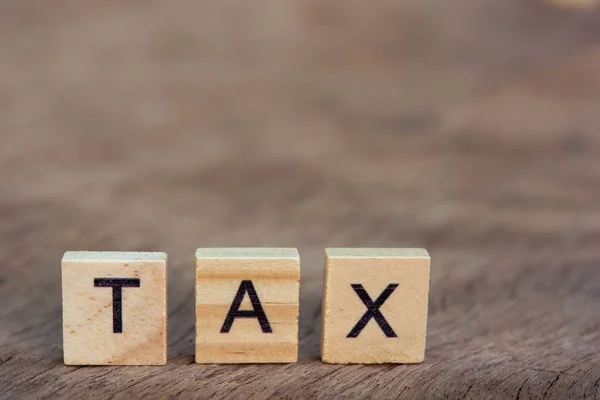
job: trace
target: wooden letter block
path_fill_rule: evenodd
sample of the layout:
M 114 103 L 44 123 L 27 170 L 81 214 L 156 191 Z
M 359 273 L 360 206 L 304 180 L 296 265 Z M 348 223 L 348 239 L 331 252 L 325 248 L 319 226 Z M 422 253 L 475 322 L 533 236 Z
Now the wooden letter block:
M 297 361 L 298 347 L 299 286 L 300 270 L 299 256 L 296 249 L 230 248 L 198 249 L 196 256 L 196 363 L 291 363 Z
M 327 363 L 353 364 L 388 363 L 421 363 L 424 359 L 428 305 L 430 258 L 425 249 L 350 249 L 326 249 L 326 256 L 324 299 L 323 303 L 322 360 Z
M 62 261 L 63 319 L 64 361 L 66 365 L 166 365 L 167 310 L 166 281 L 167 254 L 163 253 L 123 252 L 66 252 Z

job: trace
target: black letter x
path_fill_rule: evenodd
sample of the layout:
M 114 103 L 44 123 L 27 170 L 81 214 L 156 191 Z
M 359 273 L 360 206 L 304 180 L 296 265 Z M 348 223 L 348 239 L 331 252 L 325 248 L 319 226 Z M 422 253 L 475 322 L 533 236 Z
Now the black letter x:
M 393 338 L 397 336 L 382 314 L 379 309 L 399 285 L 400 284 L 389 284 L 385 290 L 381 294 L 374 303 L 361 284 L 351 284 L 352 287 L 367 308 L 368 309 L 347 336 L 347 338 L 356 338 L 361 332 L 370 320 L 372 317 L 376 321 L 384 333 L 388 338 Z

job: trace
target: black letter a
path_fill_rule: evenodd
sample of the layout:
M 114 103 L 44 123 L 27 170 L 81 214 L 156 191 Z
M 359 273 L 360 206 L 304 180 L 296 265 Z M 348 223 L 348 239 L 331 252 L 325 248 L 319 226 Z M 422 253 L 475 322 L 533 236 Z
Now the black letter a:
M 235 318 L 257 318 L 263 333 L 273 333 L 270 325 L 254 287 L 252 281 L 248 280 L 243 280 L 237 292 L 220 332 L 223 333 L 229 333 L 234 322 Z M 239 310 L 245 294 L 247 291 L 253 308 L 253 310 Z

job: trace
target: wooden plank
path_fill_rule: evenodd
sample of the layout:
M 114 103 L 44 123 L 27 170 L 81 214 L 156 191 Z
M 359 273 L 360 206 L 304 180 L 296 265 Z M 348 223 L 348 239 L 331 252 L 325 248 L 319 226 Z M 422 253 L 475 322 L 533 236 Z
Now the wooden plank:
M 170 397 L 261 398 L 328 397 L 371 398 L 598 398 L 600 369 L 599 263 L 600 145 L 600 42 L 597 11 L 579 13 L 560 12 L 540 1 L 494 0 L 339 2 L 325 0 L 229 2 L 151 1 L 130 3 L 53 1 L 51 5 L 11 0 L 0 14 L 0 398 L 159 398 Z M 319 358 L 324 247 L 425 247 L 432 259 L 426 358 L 418 365 L 324 365 Z M 194 252 L 198 246 L 298 246 L 302 259 L 298 364 L 200 365 L 194 364 Z M 77 367 L 63 364 L 60 258 L 67 249 L 161 251 L 169 253 L 168 308 L 168 363 L 162 367 Z

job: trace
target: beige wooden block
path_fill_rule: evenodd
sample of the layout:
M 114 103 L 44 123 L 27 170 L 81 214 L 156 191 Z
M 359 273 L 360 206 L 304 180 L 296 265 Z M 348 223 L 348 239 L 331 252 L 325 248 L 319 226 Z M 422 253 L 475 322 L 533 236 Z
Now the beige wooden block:
M 207 248 L 196 251 L 196 363 L 289 363 L 297 361 L 298 346 L 299 285 L 300 271 L 299 255 L 296 249 L 272 248 Z
M 430 266 L 430 256 L 425 249 L 387 249 L 334 248 L 326 250 L 325 280 L 322 323 L 323 321 L 321 348 L 323 361 L 327 363 L 353 364 L 388 363 L 421 363 L 424 359 L 426 336 Z
M 129 252 L 66 252 L 62 260 L 63 321 L 64 361 L 66 365 L 166 365 L 167 312 L 166 279 L 167 254 L 163 253 Z

